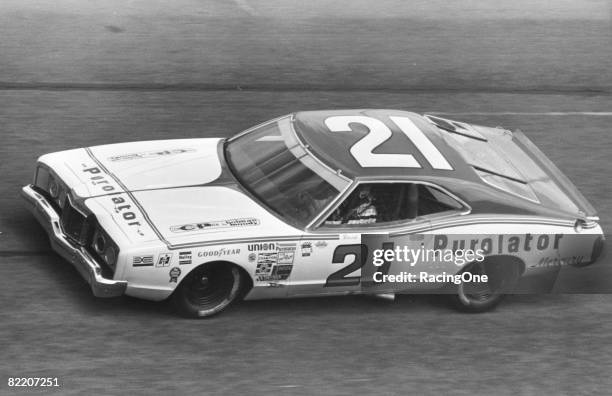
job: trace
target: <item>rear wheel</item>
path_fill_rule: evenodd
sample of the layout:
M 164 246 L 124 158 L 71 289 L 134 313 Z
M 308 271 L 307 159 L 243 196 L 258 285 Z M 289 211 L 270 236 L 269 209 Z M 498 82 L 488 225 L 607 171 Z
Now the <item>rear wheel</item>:
M 474 275 L 486 275 L 488 279 L 487 282 L 461 282 L 458 286 L 456 295 L 451 296 L 451 301 L 456 308 L 462 311 L 475 313 L 484 312 L 492 309 L 502 301 L 506 294 L 512 292 L 517 284 L 521 274 L 521 268 L 517 263 L 501 261 L 484 261 L 482 262 L 476 262 L 466 268 L 464 272 L 468 272 Z
M 183 280 L 173 295 L 174 301 L 180 313 L 188 317 L 197 318 L 210 317 L 224 310 L 239 297 L 243 281 L 243 276 L 239 268 L 228 263 L 219 262 L 206 264 L 195 269 Z

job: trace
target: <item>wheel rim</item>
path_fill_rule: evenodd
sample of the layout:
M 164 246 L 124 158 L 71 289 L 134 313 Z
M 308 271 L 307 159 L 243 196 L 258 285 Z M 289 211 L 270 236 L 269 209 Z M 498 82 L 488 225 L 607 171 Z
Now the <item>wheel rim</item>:
M 215 312 L 219 311 L 231 303 L 238 293 L 240 281 L 240 274 L 237 268 L 226 265 L 219 265 L 215 266 L 205 266 L 193 272 L 185 286 L 185 295 L 188 302 L 192 305 L 196 307 L 200 316 L 205 316 Z
M 461 282 L 458 287 L 458 296 L 463 304 L 472 306 L 483 305 L 489 302 L 505 292 L 508 292 L 518 279 L 517 267 L 511 264 L 507 265 L 488 263 L 475 263 L 465 271 L 470 272 L 474 275 L 487 275 L 489 282 Z

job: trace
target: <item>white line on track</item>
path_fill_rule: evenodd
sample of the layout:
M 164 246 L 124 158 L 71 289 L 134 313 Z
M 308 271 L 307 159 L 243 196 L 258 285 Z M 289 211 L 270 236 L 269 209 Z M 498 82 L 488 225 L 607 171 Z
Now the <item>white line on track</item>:
M 252 16 L 257 16 L 258 14 L 257 10 L 255 10 L 251 5 L 250 6 L 246 0 L 234 0 L 234 1 L 238 7 L 247 13 Z
M 559 112 L 443 112 L 431 111 L 426 113 L 442 115 L 507 115 L 529 115 L 552 116 L 569 116 L 576 115 L 599 116 L 612 116 L 612 112 L 593 112 L 581 111 Z

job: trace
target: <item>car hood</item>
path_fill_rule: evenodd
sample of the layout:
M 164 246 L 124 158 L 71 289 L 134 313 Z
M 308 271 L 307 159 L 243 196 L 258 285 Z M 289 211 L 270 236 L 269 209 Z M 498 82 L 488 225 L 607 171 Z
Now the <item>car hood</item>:
M 154 240 L 161 240 L 171 247 L 180 247 L 210 242 L 220 243 L 230 240 L 269 237 L 282 237 L 298 235 L 300 231 L 283 222 L 241 191 L 236 185 L 188 187 L 139 191 L 129 194 L 102 196 L 87 200 L 89 209 L 119 225 L 124 235 L 132 242 L 142 242 Z M 126 210 L 133 214 L 125 218 Z M 125 211 L 120 208 L 126 205 L 130 205 Z M 139 223 L 137 227 L 132 226 L 135 222 Z
M 221 163 L 216 149 L 221 139 L 177 139 L 171 140 L 136 142 L 97 146 L 84 149 L 90 158 L 107 173 L 111 175 L 119 185 L 120 190 L 133 191 L 170 188 L 185 186 L 203 185 L 215 181 L 221 174 Z M 68 164 L 89 189 L 90 196 L 99 195 L 106 191 L 98 189 L 91 181 L 92 172 L 83 172 L 80 162 L 72 162 Z
M 178 246 L 235 239 L 271 236 L 288 236 L 296 234 L 298 230 L 285 224 L 246 194 L 224 168 L 224 161 L 219 157 L 218 148 L 222 139 L 210 138 L 206 139 L 185 139 L 123 143 L 71 150 L 44 155 L 38 160 L 53 170 L 98 219 L 107 230 L 115 229 L 131 243 L 155 241 L 161 240 L 169 246 Z

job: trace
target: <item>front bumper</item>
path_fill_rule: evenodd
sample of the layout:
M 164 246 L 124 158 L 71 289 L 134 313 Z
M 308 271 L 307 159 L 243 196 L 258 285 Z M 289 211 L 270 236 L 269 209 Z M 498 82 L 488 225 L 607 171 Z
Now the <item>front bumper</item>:
M 46 198 L 34 190 L 30 184 L 22 188 L 21 194 L 27 204 L 27 208 L 36 218 L 43 227 L 49 236 L 51 245 L 54 250 L 73 265 L 81 275 L 89 284 L 95 297 L 114 297 L 123 295 L 127 287 L 127 282 L 107 279 L 102 276 L 102 269 L 95 260 L 84 248 L 71 242 L 63 233 L 60 224 L 60 216 Z

